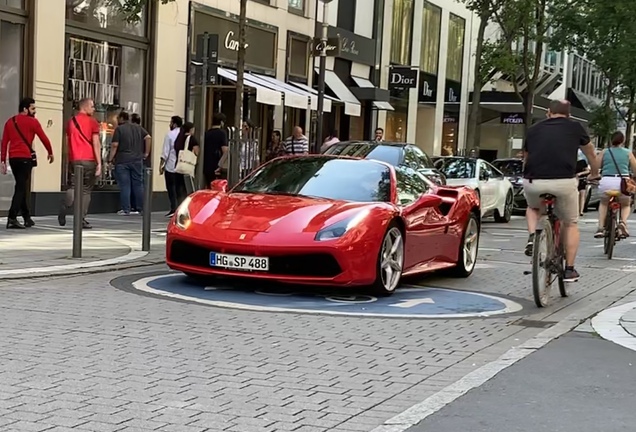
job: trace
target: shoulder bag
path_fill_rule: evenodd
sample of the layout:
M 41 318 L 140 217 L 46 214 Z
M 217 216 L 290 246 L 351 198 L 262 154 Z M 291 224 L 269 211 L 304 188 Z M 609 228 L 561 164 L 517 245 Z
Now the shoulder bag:
M 37 155 L 32 146 L 25 137 L 19 128 L 17 122 L 15 115 L 12 119 L 15 128 L 21 138 L 30 150 L 32 167 L 37 167 Z
M 195 176 L 195 169 L 197 161 L 197 157 L 192 150 L 188 147 L 192 136 L 188 135 L 183 150 L 180 150 L 177 156 L 177 161 L 175 169 L 176 173 L 193 177 Z
M 623 176 L 618 165 L 616 160 L 610 148 L 607 149 L 610 155 L 618 173 L 621 178 L 621 193 L 628 196 L 636 193 L 636 183 L 633 179 L 628 176 Z

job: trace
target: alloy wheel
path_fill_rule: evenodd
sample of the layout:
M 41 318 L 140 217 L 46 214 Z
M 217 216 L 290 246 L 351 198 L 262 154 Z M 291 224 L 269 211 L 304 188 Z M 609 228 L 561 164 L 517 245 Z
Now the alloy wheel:
M 388 292 L 393 292 L 397 287 L 401 277 L 403 266 L 404 256 L 403 237 L 401 231 L 396 227 L 392 227 L 385 236 L 382 247 L 380 269 L 382 284 L 383 288 Z
M 476 259 L 478 250 L 479 228 L 477 222 L 473 217 L 469 221 L 465 232 L 463 250 L 464 267 L 467 272 L 472 271 L 476 263 Z

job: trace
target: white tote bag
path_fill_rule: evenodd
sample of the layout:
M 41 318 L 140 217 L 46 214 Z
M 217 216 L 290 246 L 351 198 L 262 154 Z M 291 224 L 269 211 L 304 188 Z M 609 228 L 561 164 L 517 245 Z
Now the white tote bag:
M 186 175 L 193 177 L 195 176 L 195 169 L 197 161 L 197 157 L 189 148 L 189 144 L 191 136 L 189 134 L 185 143 L 184 149 L 179 151 L 175 172 L 179 174 Z

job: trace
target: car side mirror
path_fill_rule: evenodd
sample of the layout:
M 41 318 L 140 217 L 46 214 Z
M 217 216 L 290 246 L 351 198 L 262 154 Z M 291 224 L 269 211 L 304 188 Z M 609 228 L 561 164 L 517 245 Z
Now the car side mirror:
M 226 192 L 227 186 L 227 180 L 224 180 L 218 179 L 211 182 L 210 187 L 212 190 L 220 192 Z
M 424 208 L 432 208 L 439 207 L 443 202 L 441 196 L 431 194 L 427 194 L 422 196 L 418 199 L 416 203 L 417 207 Z

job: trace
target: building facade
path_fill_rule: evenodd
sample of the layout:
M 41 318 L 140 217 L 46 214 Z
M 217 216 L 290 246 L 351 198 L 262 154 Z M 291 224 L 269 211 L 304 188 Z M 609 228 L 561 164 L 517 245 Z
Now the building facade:
M 16 113 L 19 100 L 26 95 L 33 95 L 37 102 L 39 119 L 52 142 L 56 161 L 50 165 L 42 163 L 34 170 L 31 186 L 31 198 L 34 215 L 57 213 L 67 177 L 67 156 L 64 152 L 65 126 L 80 98 L 91 97 L 96 101 L 96 115 L 101 126 L 102 156 L 106 159 L 119 110 L 141 114 L 142 123 L 153 136 L 152 166 L 158 167 L 163 139 L 172 115 L 179 115 L 195 123 L 198 133 L 209 127 L 214 112 L 222 112 L 228 117 L 228 125 L 238 127 L 242 123 L 234 119 L 239 2 L 231 0 L 178 0 L 165 5 L 152 1 L 133 24 L 123 20 L 117 8 L 109 0 L 1 0 L 0 5 L 0 66 L 3 71 L 3 82 L 0 88 L 0 119 L 2 123 Z M 371 138 L 376 127 L 384 125 L 384 112 L 393 110 L 386 87 L 381 88 L 384 15 L 392 0 L 334 0 L 328 6 L 326 19 L 330 39 L 340 43 L 327 60 L 323 137 L 315 137 L 317 100 L 316 84 L 318 63 L 314 50 L 314 39 L 323 22 L 322 2 L 315 0 L 249 0 L 247 14 L 246 61 L 244 116 L 255 125 L 259 139 L 267 144 L 273 131 L 280 131 L 283 137 L 290 135 L 294 126 L 301 126 L 312 140 L 321 142 L 329 132 L 336 131 L 341 140 Z M 90 212 L 113 212 L 118 210 L 118 190 L 111 171 L 105 170 L 98 180 Z M 200 67 L 203 33 L 214 41 L 218 56 L 215 76 L 203 87 Z M 6 213 L 13 188 L 12 176 L 1 176 L 0 181 L 0 214 Z M 158 209 L 165 205 L 164 179 L 155 171 L 153 176 L 154 204 Z M 34 148 L 43 156 L 43 149 L 37 141 Z
M 392 19 L 385 22 L 385 33 L 383 39 L 381 84 L 390 91 L 390 104 L 396 109 L 380 113 L 379 123 L 385 123 L 387 140 L 409 142 L 414 143 L 431 155 L 441 155 L 443 148 L 457 152 L 465 147 L 466 124 L 468 111 L 469 92 L 471 88 L 474 65 L 474 44 L 479 19 L 458 2 L 451 0 L 395 0 L 385 3 L 385 16 Z

